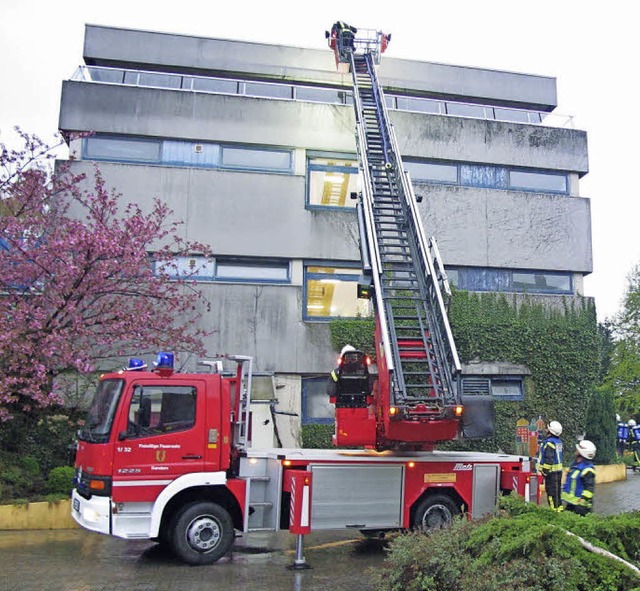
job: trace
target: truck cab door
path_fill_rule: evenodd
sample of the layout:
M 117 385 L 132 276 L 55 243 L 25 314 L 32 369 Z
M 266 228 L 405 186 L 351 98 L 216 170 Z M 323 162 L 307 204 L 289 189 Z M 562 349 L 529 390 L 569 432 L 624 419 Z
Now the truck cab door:
M 123 409 L 118 421 L 119 428 L 114 457 L 113 482 L 113 499 L 117 502 L 153 502 L 163 488 L 177 478 L 185 474 L 204 471 L 205 435 L 205 386 L 201 380 L 178 381 L 143 379 L 129 384 L 128 403 Z

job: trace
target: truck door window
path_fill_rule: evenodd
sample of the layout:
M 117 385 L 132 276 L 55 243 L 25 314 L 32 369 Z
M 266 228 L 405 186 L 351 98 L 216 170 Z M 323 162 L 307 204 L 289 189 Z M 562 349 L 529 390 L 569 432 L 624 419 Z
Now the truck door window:
M 196 414 L 196 399 L 197 391 L 195 387 L 185 386 L 135 386 L 129 409 L 127 437 L 143 437 L 190 429 L 194 426 Z

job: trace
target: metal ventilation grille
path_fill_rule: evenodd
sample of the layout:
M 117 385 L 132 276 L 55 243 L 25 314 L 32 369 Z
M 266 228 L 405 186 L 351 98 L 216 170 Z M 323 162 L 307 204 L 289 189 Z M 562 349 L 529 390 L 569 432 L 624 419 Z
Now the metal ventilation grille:
M 479 396 L 491 395 L 490 380 L 486 378 L 470 378 L 463 378 L 462 383 L 463 395 L 468 396 L 478 395 Z

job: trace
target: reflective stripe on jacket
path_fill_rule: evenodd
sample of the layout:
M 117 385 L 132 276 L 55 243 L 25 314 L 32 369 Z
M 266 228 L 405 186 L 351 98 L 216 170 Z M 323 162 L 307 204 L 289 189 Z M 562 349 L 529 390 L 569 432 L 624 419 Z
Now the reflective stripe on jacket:
M 594 488 L 595 486 L 595 469 L 593 463 L 588 460 L 583 459 L 581 462 L 572 464 L 567 475 L 563 489 L 562 496 L 562 500 L 573 505 L 580 505 L 588 507 L 592 506 Z
M 640 442 L 640 425 L 636 425 L 630 429 L 630 437 L 631 441 Z
M 562 461 L 563 453 L 563 444 L 560 438 L 556 436 L 549 436 L 541 445 L 538 456 L 538 469 L 544 473 L 562 471 L 563 467 Z

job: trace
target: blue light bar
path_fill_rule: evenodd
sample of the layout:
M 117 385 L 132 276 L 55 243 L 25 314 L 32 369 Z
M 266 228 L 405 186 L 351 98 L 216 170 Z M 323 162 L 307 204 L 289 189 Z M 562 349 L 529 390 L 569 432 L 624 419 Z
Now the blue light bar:
M 173 370 L 174 366 L 174 354 L 170 352 L 158 352 L 155 364 L 158 369 L 168 369 Z

